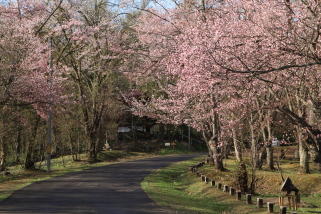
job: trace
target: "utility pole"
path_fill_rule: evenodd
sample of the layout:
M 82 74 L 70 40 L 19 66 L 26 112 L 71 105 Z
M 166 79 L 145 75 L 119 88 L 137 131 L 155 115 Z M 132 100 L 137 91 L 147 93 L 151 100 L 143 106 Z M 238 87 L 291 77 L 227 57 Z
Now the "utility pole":
M 48 117 L 47 126 L 48 124 L 47 131 L 47 146 L 46 153 L 47 171 L 50 172 L 51 170 L 51 156 L 52 138 L 52 99 L 51 94 L 50 94 L 49 101 L 48 113 Z M 53 72 L 52 53 L 52 38 L 50 38 L 49 41 L 49 79 L 48 81 L 50 93 L 52 89 L 52 80 Z

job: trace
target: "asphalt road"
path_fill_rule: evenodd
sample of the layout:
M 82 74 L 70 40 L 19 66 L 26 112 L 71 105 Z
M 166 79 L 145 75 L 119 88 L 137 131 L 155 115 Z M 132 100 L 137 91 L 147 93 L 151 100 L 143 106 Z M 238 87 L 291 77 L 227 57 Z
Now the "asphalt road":
M 25 213 L 43 214 L 47 213 L 80 214 L 88 213 L 111 214 L 134 214 L 175 213 L 155 204 L 139 186 L 144 177 L 148 175 L 154 169 L 164 167 L 174 162 L 186 160 L 197 155 L 180 155 L 182 156 L 161 157 L 127 162 L 89 169 L 81 172 L 71 173 L 44 181 L 34 183 L 16 192 L 6 200 L 0 202 L 0 213 Z

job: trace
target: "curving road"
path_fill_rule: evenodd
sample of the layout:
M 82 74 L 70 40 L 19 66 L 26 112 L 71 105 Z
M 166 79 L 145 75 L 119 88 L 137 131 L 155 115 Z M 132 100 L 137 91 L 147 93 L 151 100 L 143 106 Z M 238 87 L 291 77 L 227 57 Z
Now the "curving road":
M 174 213 L 169 210 L 157 206 L 146 194 L 141 188 L 140 184 L 144 177 L 148 175 L 152 170 L 166 166 L 174 162 L 186 160 L 198 155 L 179 155 L 181 156 L 160 157 L 127 162 L 89 169 L 81 172 L 72 173 L 44 181 L 34 183 L 16 192 L 10 197 L 0 203 L 0 213 L 21 213 L 25 214 L 29 213 L 40 214 L 50 213 L 73 214 L 95 213 L 102 214 L 129 214 Z

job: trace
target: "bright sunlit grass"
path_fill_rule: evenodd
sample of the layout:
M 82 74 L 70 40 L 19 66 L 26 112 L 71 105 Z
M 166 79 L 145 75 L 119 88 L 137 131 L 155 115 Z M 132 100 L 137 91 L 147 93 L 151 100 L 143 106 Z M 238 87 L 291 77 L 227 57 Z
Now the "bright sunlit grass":
M 189 166 L 194 164 L 198 161 L 194 159 L 195 160 L 186 161 L 174 164 L 169 167 L 158 170 L 149 176 L 145 178 L 141 185 L 151 198 L 160 205 L 169 207 L 180 212 L 178 213 L 195 214 L 209 214 L 232 213 L 236 213 L 240 214 L 245 213 L 264 213 L 266 212 L 261 212 L 253 206 L 248 206 L 243 203 L 236 200 L 232 197 L 230 197 L 225 193 L 219 191 L 207 184 L 202 183 L 199 179 L 187 171 Z

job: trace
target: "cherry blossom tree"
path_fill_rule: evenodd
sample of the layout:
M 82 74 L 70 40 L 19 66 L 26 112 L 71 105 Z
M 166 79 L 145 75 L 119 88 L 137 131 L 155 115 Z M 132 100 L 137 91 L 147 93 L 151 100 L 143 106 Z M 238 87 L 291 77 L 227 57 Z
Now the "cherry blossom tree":
M 157 82 L 163 94 L 152 98 L 150 102 L 134 102 L 136 112 L 157 118 L 161 121 L 177 124 L 184 123 L 202 131 L 210 152 L 214 159 L 221 159 L 220 151 L 222 147 L 224 136 L 232 135 L 226 130 L 232 130 L 239 126 L 232 112 L 238 112 L 238 119 L 245 118 L 249 123 L 254 152 L 259 139 L 263 138 L 267 146 L 271 140 L 271 112 L 278 111 L 285 115 L 295 124 L 308 131 L 310 138 L 309 142 L 319 154 L 319 128 L 308 123 L 306 119 L 296 114 L 288 108 L 286 104 L 287 100 L 284 96 L 287 86 L 295 88 L 299 86 L 296 75 L 301 76 L 302 72 L 308 71 L 313 73 L 319 69 L 320 61 L 320 3 L 312 1 L 215 1 L 204 4 L 192 3 L 190 7 L 183 6 L 163 12 L 150 9 L 141 19 L 141 23 L 137 28 L 141 41 L 148 49 L 144 70 L 149 71 L 142 74 L 143 78 L 150 77 Z M 310 87 L 311 82 L 305 81 L 305 86 Z M 218 168 L 222 170 L 222 164 L 216 163 Z
M 73 1 L 75 2 L 62 4 L 62 9 L 57 11 L 58 18 L 54 20 L 55 26 L 52 30 L 53 42 L 57 52 L 57 56 L 56 60 L 62 68 L 69 81 L 69 87 L 74 92 L 72 96 L 75 102 L 78 103 L 82 113 L 81 117 L 87 138 L 88 144 L 88 156 L 91 161 L 96 161 L 98 152 L 101 151 L 104 142 L 104 138 L 101 134 L 106 123 L 106 116 L 108 109 L 115 103 L 109 103 L 111 97 L 116 98 L 117 76 L 121 76 L 123 62 L 130 53 L 126 51 L 127 47 L 131 42 L 126 33 L 120 24 L 121 20 L 117 20 L 117 13 L 109 10 L 106 1 L 87 1 L 85 5 L 80 1 Z
M 47 37 L 39 35 L 37 32 L 47 14 L 46 5 L 40 1 L 19 1 L 15 2 L 8 2 L 8 4 L 0 7 L 0 33 L 1 37 L 0 42 L 1 54 L 0 58 L 1 80 L 1 106 L 2 110 L 15 107 L 26 107 L 31 106 L 41 117 L 46 118 L 47 114 L 48 105 L 56 104 L 62 101 L 62 84 L 63 80 L 60 75 L 58 69 L 53 75 L 49 66 L 50 57 L 52 50 L 47 41 Z M 29 155 L 33 153 L 31 146 L 27 151 L 26 159 L 25 161 L 27 168 L 32 167 L 33 165 Z M 2 141 L 2 144 L 7 144 L 9 141 Z M 4 154 L 9 152 L 4 150 L 1 151 Z M 8 149 L 8 146 L 1 146 Z M 33 142 L 28 145 L 33 145 Z

